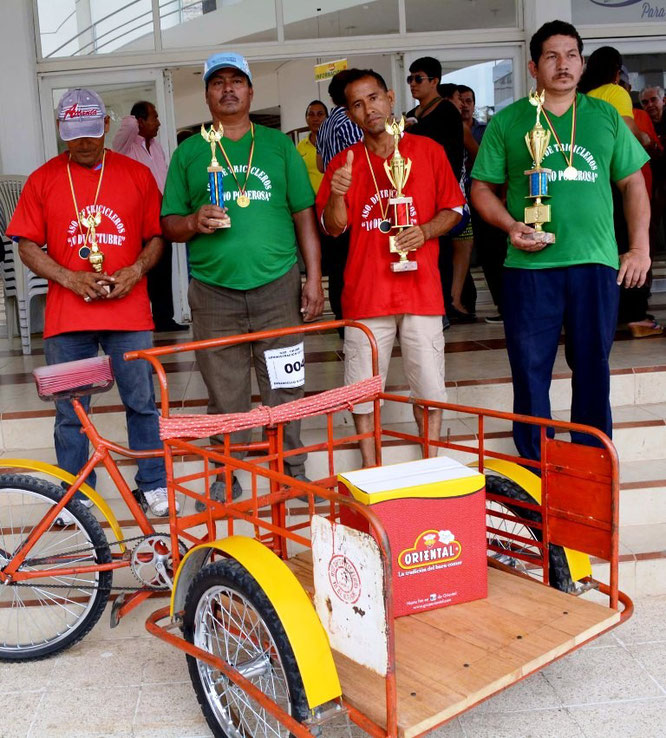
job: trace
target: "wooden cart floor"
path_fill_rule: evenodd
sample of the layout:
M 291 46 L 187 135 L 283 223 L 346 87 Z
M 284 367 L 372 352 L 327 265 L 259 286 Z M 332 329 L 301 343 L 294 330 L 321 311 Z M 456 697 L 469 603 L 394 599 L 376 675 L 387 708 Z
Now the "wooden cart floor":
M 517 681 L 618 622 L 620 612 L 556 591 L 544 585 L 489 567 L 488 598 L 400 618 L 395 621 L 399 738 L 411 738 L 425 733 L 485 698 Z M 334 651 L 334 656 L 346 700 L 381 726 L 385 726 L 385 681 L 373 672 Z M 287 562 L 308 592 L 313 588 L 311 553 L 306 552 Z

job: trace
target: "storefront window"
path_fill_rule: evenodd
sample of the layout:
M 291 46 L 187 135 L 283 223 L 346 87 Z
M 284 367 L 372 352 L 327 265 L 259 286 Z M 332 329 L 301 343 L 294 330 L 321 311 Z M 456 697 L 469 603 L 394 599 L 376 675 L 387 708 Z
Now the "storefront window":
M 42 54 L 44 58 L 101 54 L 121 51 L 148 50 L 154 49 L 152 10 L 151 0 L 72 0 L 38 0 L 38 9 Z
M 576 0 L 572 5 L 572 17 L 574 25 L 581 25 L 643 23 L 646 27 L 647 33 L 655 22 L 666 23 L 666 9 L 663 2 L 646 2 L 642 0 Z
M 509 28 L 518 26 L 517 4 L 516 0 L 440 0 L 436 2 L 429 0 L 405 0 L 407 28 L 407 32 L 421 32 L 444 31 L 487 28 Z
M 217 47 L 233 42 L 269 42 L 277 40 L 277 26 L 274 0 L 160 0 L 160 22 L 163 48 Z
M 286 40 L 348 37 L 397 33 L 399 29 L 398 0 L 366 0 L 362 2 L 335 0 L 326 3 L 318 0 L 283 0 L 284 35 Z

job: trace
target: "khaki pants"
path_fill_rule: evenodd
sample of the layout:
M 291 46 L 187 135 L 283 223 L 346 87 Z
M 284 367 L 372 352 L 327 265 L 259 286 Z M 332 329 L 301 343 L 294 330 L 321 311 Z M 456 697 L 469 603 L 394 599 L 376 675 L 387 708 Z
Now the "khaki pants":
M 247 291 L 211 286 L 194 279 L 190 282 L 188 297 L 193 319 L 193 339 L 200 340 L 299 325 L 302 321 L 300 310 L 301 280 L 298 268 L 295 264 L 286 274 L 270 283 Z M 302 337 L 293 335 L 278 338 L 196 352 L 196 361 L 209 393 L 208 414 L 243 412 L 251 410 L 251 368 L 254 364 L 262 405 L 273 406 L 304 397 L 304 387 L 272 389 L 270 385 L 263 351 L 291 346 L 302 342 Z M 284 443 L 287 450 L 300 448 L 300 420 L 284 425 Z M 292 475 L 304 473 L 305 453 L 289 457 L 285 462 L 286 472 Z M 252 435 L 250 430 L 231 434 L 232 443 L 247 443 Z M 211 443 L 222 443 L 222 438 L 211 438 Z M 241 458 L 245 454 L 233 454 Z
M 377 343 L 379 371 L 382 377 L 382 386 L 385 387 L 393 345 L 397 334 L 401 349 L 404 372 L 410 387 L 411 397 L 442 402 L 446 402 L 446 394 L 444 374 L 444 340 L 441 316 L 399 314 L 357 320 L 371 329 Z M 344 376 L 346 385 L 372 376 L 372 366 L 370 345 L 364 333 L 356 328 L 346 327 L 344 342 L 345 363 Z M 373 411 L 373 403 L 362 403 L 354 407 L 354 414 L 367 414 Z

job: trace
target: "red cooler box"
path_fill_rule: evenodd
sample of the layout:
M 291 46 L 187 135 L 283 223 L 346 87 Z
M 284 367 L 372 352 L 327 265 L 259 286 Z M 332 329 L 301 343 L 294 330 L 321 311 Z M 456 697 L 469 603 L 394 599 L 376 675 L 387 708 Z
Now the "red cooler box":
M 396 617 L 487 597 L 487 574 L 485 508 L 485 479 L 483 474 L 447 457 L 434 458 L 338 474 L 339 492 L 371 507 L 387 531 L 392 553 L 394 604 Z M 342 505 L 341 523 L 368 532 L 366 519 Z

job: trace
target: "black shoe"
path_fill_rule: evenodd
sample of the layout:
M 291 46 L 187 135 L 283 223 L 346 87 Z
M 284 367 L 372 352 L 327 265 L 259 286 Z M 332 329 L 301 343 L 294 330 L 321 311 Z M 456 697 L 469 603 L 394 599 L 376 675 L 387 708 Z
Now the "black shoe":
M 189 330 L 189 325 L 179 324 L 173 320 L 163 323 L 156 323 L 154 332 L 158 333 L 167 332 L 183 332 Z
M 472 323 L 476 322 L 476 314 L 461 311 L 452 306 L 451 306 L 447 312 L 449 319 L 452 323 Z
M 292 475 L 293 479 L 303 482 L 308 483 L 313 483 L 304 473 Z M 305 494 L 298 497 L 297 499 L 303 502 L 308 503 L 309 495 Z M 314 499 L 315 504 L 318 503 L 324 502 L 326 499 L 315 494 Z
M 217 480 L 210 485 L 210 496 L 212 500 L 222 502 L 226 501 L 226 483 L 223 478 L 222 480 Z M 234 474 L 232 480 L 232 500 L 238 499 L 242 494 L 242 488 L 238 480 Z M 203 501 L 197 500 L 195 503 L 195 509 L 197 512 L 201 512 L 205 511 L 207 506 Z
M 442 317 L 442 330 L 444 331 L 448 330 L 451 326 L 451 324 L 449 318 L 445 315 L 443 316 Z

